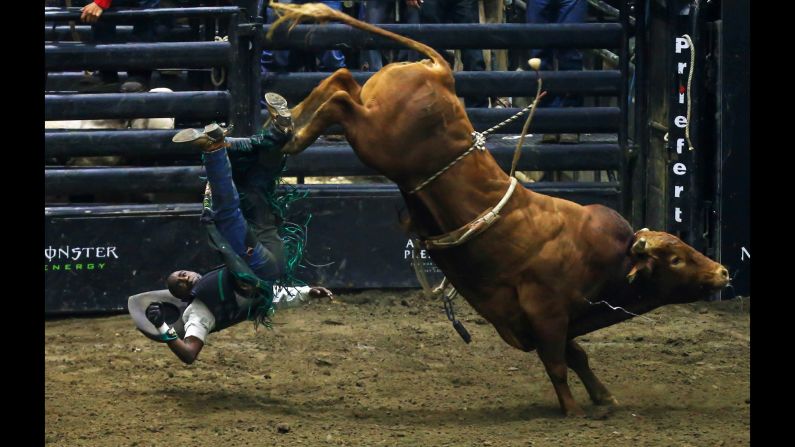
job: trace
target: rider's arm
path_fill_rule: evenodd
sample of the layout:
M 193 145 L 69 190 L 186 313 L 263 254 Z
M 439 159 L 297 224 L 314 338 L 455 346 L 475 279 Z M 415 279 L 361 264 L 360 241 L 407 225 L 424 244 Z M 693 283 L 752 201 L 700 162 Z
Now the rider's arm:
M 172 352 L 181 360 L 186 364 L 190 364 L 194 362 L 203 347 L 204 343 L 202 340 L 194 336 L 186 336 L 184 340 L 178 338 L 168 341 L 167 343 Z
M 168 345 L 172 352 L 181 360 L 187 364 L 193 363 L 202 349 L 207 335 L 214 327 L 215 323 L 215 319 L 213 315 L 204 303 L 195 298 L 183 313 L 183 320 L 185 323 L 185 335 L 184 339 L 176 339 L 168 341 Z

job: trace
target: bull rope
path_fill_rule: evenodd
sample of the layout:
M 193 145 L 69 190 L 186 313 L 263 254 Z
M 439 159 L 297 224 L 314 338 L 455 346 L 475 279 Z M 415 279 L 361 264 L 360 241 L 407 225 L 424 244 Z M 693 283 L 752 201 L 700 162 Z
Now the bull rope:
M 512 187 L 516 182 L 515 170 L 521 155 L 521 148 L 533 117 L 539 101 L 546 93 L 541 91 L 543 82 L 537 69 L 537 91 L 533 102 L 512 116 L 483 132 L 472 131 L 472 135 L 474 142 L 470 148 L 450 163 L 409 192 L 409 194 L 415 193 L 434 180 L 476 148 L 482 151 L 486 150 L 485 143 L 487 135 L 514 121 L 527 112 L 532 110 L 524 124 L 520 138 L 515 149 L 509 176 L 512 177 Z M 415 237 L 413 241 L 412 265 L 418 281 L 427 297 L 432 299 L 438 296 L 442 297 L 447 318 L 452 322 L 455 330 L 467 344 L 471 342 L 471 337 L 462 324 L 455 318 L 452 301 L 458 293 L 445 276 L 437 287 L 431 288 L 424 268 L 419 261 L 419 248 L 423 242 Z M 464 242 L 469 237 L 461 237 L 451 245 L 457 245 Z M 510 188 L 507 196 L 508 198 L 513 189 Z M 464 236 L 470 236 L 469 232 Z
M 485 142 L 489 134 L 506 125 L 514 121 L 532 109 L 532 111 L 525 122 L 520 139 L 515 150 L 510 173 L 511 178 L 515 176 L 515 168 L 521 154 L 521 146 L 533 117 L 539 101 L 547 92 L 541 92 L 542 84 L 542 79 L 538 77 L 537 82 L 538 86 L 536 96 L 533 102 L 512 116 L 490 128 L 483 132 L 473 131 L 471 134 L 474 141 L 471 147 L 447 165 L 407 193 L 413 194 L 423 188 L 449 169 L 459 161 L 476 149 L 486 151 Z

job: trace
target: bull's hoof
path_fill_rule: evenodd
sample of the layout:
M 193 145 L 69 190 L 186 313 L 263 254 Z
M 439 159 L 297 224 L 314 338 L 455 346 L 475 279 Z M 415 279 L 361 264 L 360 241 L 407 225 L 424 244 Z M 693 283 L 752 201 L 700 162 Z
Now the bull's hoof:
M 584 418 L 587 416 L 584 410 L 578 406 L 574 406 L 576 407 L 565 409 L 564 408 L 564 413 L 567 418 Z
M 602 397 L 592 399 L 594 404 L 596 405 L 603 406 L 618 406 L 620 405 L 617 399 L 611 395 L 606 396 Z
M 589 419 L 598 420 L 604 420 L 609 418 L 613 414 L 614 410 L 614 406 L 598 406 L 593 408 L 593 412 L 589 415 Z

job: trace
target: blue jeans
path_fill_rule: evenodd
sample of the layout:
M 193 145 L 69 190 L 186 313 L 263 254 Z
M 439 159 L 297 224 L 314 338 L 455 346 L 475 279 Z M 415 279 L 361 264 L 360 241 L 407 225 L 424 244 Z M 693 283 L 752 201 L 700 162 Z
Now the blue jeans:
M 526 23 L 585 23 L 587 10 L 587 0 L 527 0 Z M 583 70 L 583 60 L 581 52 L 575 49 L 559 49 L 555 50 L 547 48 L 531 50 L 531 58 L 538 58 L 542 61 L 540 70 L 546 71 L 554 69 L 553 58 L 557 57 L 559 70 Z M 540 106 L 559 107 L 581 106 L 583 102 L 580 96 L 567 95 L 562 97 L 548 95 L 540 101 Z
M 240 209 L 240 198 L 232 178 L 231 164 L 227 155 L 227 150 L 223 148 L 213 152 L 203 154 L 203 160 L 208 180 L 212 193 L 212 199 L 213 219 L 216 227 L 236 254 L 246 261 L 251 269 L 262 280 L 276 280 L 282 273 L 282 266 L 278 264 L 273 254 L 262 246 L 260 242 L 249 252 L 246 242 L 247 224 Z
M 360 19 L 368 23 L 377 24 L 388 23 L 386 21 L 389 11 L 395 7 L 395 0 L 369 0 L 364 2 L 363 6 L 360 11 Z M 380 70 L 383 66 L 383 62 L 382 55 L 380 50 L 362 50 L 360 57 L 360 64 L 362 71 L 370 71 L 374 72 Z M 402 17 L 401 23 L 414 24 L 420 24 L 420 10 L 416 8 L 406 6 L 401 9 Z M 399 50 L 397 57 L 397 61 L 408 61 L 412 62 L 420 60 L 420 58 L 416 51 L 410 50 Z M 400 0 L 401 5 L 404 5 L 403 0 Z
M 337 69 L 346 67 L 345 58 L 342 52 L 338 50 L 328 50 L 318 54 L 309 54 L 301 51 L 277 50 L 279 51 L 263 50 L 261 58 L 261 65 L 263 74 L 273 71 L 295 71 L 302 66 L 313 69 L 317 65 L 317 70 L 327 72 L 336 71 Z M 321 1 L 333 9 L 340 11 L 342 10 L 342 1 Z M 280 3 L 302 4 L 313 2 L 317 2 L 317 0 L 281 0 Z M 273 23 L 277 17 L 272 9 L 267 7 L 267 23 Z M 315 61 L 316 56 L 319 61 L 316 65 Z

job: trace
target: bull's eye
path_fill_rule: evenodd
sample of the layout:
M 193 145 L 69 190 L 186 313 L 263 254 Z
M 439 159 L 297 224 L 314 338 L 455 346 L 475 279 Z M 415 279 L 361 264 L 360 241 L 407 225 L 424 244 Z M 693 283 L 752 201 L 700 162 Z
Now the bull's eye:
M 676 267 L 680 266 L 684 263 L 683 262 L 681 258 L 677 256 L 674 256 L 670 258 L 670 264 L 671 266 Z

